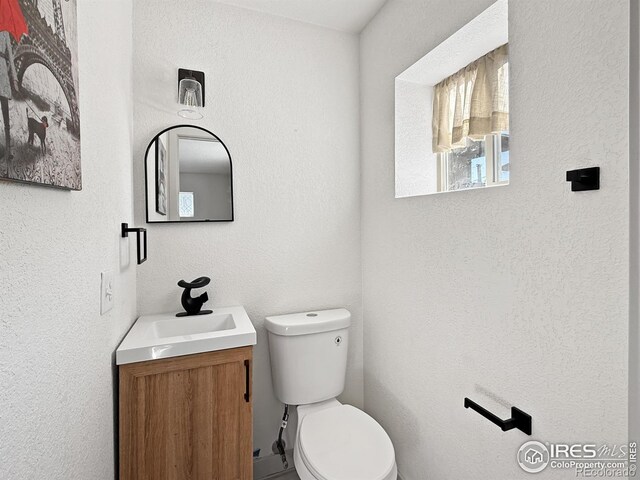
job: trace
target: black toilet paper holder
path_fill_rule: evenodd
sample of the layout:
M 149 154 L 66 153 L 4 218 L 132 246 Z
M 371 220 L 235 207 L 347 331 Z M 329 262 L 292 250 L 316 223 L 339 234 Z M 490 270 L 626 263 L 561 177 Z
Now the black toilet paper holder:
M 470 408 L 500 427 L 502 431 L 506 431 L 514 429 L 518 429 L 528 435 L 531 435 L 532 431 L 532 419 L 530 415 L 521 410 L 516 407 L 511 406 L 511 418 L 504 420 L 487 410 L 483 407 L 468 398 L 464 398 L 464 408 Z

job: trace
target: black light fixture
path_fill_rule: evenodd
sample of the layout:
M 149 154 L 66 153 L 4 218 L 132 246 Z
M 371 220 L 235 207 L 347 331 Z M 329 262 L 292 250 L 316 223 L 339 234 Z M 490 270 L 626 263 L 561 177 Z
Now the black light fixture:
M 202 108 L 204 107 L 205 93 L 205 76 L 203 72 L 185 69 L 178 69 L 178 103 L 186 108 L 178 110 L 178 115 L 184 118 L 197 120 L 203 118 Z

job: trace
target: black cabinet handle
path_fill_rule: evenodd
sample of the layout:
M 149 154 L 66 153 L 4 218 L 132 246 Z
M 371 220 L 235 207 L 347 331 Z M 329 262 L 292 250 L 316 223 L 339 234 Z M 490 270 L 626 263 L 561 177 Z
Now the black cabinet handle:
M 249 359 L 244 361 L 245 371 L 245 391 L 244 398 L 246 402 L 250 402 L 250 363 Z
M 127 238 L 130 232 L 135 232 L 137 237 L 137 264 L 139 265 L 143 263 L 147 260 L 147 230 L 144 228 L 129 228 L 128 223 L 122 223 L 121 228 L 121 234 L 122 238 Z M 142 256 L 142 252 L 144 249 L 144 256 Z
M 471 408 L 481 415 L 500 427 L 503 431 L 507 431 L 516 428 L 528 435 L 531 435 L 532 431 L 532 420 L 530 415 L 515 407 L 511 407 L 511 419 L 503 420 L 468 398 L 464 398 L 464 408 Z

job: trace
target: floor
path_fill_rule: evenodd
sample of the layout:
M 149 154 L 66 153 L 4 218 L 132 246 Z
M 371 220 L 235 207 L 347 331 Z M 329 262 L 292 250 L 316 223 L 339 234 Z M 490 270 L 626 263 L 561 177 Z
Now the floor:
M 274 477 L 273 480 L 300 480 L 299 476 L 297 475 L 295 471 L 286 474 L 282 476 Z

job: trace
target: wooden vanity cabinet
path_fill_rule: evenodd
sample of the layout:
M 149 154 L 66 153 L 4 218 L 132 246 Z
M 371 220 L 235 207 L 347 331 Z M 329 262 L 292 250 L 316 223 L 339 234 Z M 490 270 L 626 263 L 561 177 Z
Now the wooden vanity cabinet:
M 252 347 L 241 347 L 235 349 L 120 365 L 119 370 L 119 448 L 120 480 L 252 480 L 252 396 L 251 387 Z

